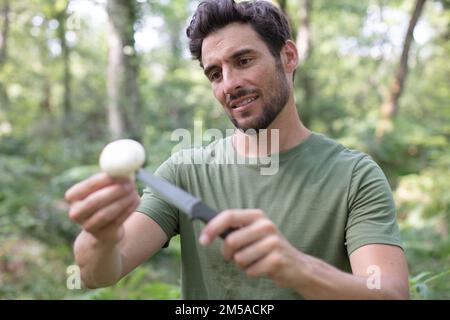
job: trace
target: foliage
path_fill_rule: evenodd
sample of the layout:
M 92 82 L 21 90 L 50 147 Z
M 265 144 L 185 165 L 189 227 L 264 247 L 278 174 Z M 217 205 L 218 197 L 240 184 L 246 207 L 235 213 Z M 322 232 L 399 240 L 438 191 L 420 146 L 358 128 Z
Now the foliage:
M 70 246 L 79 230 L 68 218 L 64 194 L 68 187 L 96 171 L 99 151 L 109 139 L 107 116 L 107 74 L 108 58 L 106 10 L 101 2 L 80 1 L 10 0 L 11 7 L 6 60 L 0 62 L 0 298 L 75 299 L 179 299 L 179 240 L 172 241 L 170 246 L 110 289 L 71 291 L 65 287 L 66 267 L 74 262 Z M 448 153 L 450 133 L 449 39 L 450 9 L 448 1 L 427 1 L 410 54 L 408 76 L 392 131 L 386 134 L 380 144 L 374 139 L 374 132 L 380 117 L 380 108 L 401 52 L 402 39 L 414 1 L 320 1 L 312 1 L 311 17 L 312 45 L 311 57 L 298 69 L 295 94 L 301 116 L 309 119 L 309 128 L 338 140 L 350 147 L 367 152 L 378 162 L 386 174 L 394 191 L 400 225 L 410 269 L 411 296 L 416 299 L 450 299 L 450 243 L 448 232 L 450 217 L 450 157 Z M 141 111 L 138 121 L 142 127 L 142 140 L 149 151 L 148 168 L 153 170 L 169 156 L 177 141 L 171 141 L 171 133 L 179 127 L 193 131 L 194 121 L 201 120 L 204 128 L 230 129 L 229 121 L 211 93 L 209 85 L 198 66 L 187 54 L 184 29 L 198 0 L 134 1 L 136 11 L 135 39 L 146 39 L 151 44 L 150 48 L 137 50 L 140 68 L 138 77 Z M 66 25 L 65 35 L 70 53 L 70 93 L 73 109 L 68 115 L 64 107 L 65 73 L 60 34 L 61 13 L 65 10 L 70 23 Z M 294 29 L 298 27 L 297 14 L 300 9 L 298 1 L 287 1 Z M 302 85 L 302 73 L 310 80 L 310 93 Z M 4 26 L 0 17 L 0 33 Z

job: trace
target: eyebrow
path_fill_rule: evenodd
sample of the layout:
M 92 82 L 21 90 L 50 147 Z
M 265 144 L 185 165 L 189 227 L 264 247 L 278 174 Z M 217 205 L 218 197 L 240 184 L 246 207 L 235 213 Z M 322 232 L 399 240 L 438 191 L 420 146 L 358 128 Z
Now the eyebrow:
M 255 50 L 248 48 L 243 48 L 233 53 L 228 59 L 229 60 L 234 60 L 241 56 L 251 53 L 255 53 Z M 218 67 L 217 65 L 211 65 L 204 67 L 204 74 L 207 75 L 208 75 L 211 70 Z M 201 66 L 203 67 L 202 63 Z

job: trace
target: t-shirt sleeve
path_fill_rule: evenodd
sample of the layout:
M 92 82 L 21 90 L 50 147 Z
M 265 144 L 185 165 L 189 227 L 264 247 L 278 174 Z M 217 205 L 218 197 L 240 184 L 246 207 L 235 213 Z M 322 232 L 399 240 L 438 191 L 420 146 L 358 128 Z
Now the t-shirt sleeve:
M 396 218 L 396 210 L 394 201 L 389 184 L 381 168 L 368 156 L 364 156 L 357 163 L 354 168 L 349 190 L 348 203 L 349 213 L 346 228 L 346 243 L 348 255 L 358 248 L 368 244 L 388 244 L 403 247 L 400 237 L 399 229 Z
M 148 216 L 156 222 L 163 230 L 166 234 L 169 240 L 167 242 L 163 247 L 167 247 L 171 238 L 179 233 L 179 229 L 178 225 L 179 219 L 179 212 L 177 208 L 170 204 L 152 191 L 148 186 L 143 191 L 140 204 L 136 210 Z M 175 167 L 171 157 L 167 160 L 156 170 L 155 175 L 164 179 L 173 184 L 176 184 L 176 167 Z

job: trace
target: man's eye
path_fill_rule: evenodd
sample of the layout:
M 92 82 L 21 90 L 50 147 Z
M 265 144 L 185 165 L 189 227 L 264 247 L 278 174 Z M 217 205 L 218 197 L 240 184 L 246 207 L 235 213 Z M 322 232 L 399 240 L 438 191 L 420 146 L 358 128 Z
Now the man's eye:
M 222 74 L 218 71 L 213 71 L 215 72 L 211 72 L 209 76 L 210 81 L 214 81 L 220 79 L 221 75 Z
M 251 58 L 242 58 L 240 59 L 239 60 L 239 65 L 243 66 L 248 64 L 251 60 Z

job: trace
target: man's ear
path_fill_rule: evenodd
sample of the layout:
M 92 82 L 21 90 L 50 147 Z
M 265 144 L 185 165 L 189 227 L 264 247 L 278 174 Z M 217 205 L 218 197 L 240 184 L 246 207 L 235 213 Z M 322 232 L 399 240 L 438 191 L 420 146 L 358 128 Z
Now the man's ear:
M 281 55 L 283 63 L 284 68 L 287 73 L 293 73 L 297 67 L 298 65 L 298 53 L 297 48 L 294 42 L 290 40 L 287 40 L 281 51 Z

